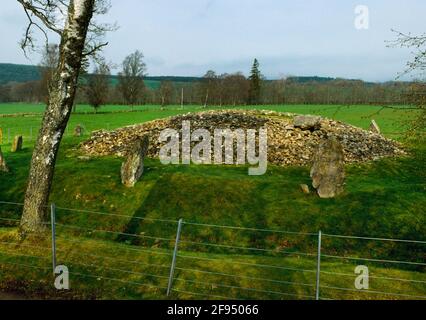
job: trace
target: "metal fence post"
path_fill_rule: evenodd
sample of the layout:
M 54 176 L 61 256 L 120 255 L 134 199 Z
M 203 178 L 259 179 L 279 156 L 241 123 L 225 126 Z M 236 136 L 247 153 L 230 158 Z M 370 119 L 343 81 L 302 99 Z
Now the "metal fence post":
M 323 232 L 319 231 L 318 236 L 318 244 L 317 261 L 317 265 L 316 284 L 316 300 L 319 300 L 320 298 L 320 285 L 321 259 L 321 251 L 322 233 Z
M 171 295 L 170 294 L 173 282 L 175 268 L 178 249 L 183 221 L 183 219 L 179 219 L 176 237 L 176 238 L 173 255 L 172 262 L 169 279 L 167 291 L 167 296 Z
M 52 259 L 53 273 L 55 273 L 56 265 L 56 218 L 55 220 L 56 207 L 54 203 L 52 203 L 51 206 L 51 222 L 52 242 Z

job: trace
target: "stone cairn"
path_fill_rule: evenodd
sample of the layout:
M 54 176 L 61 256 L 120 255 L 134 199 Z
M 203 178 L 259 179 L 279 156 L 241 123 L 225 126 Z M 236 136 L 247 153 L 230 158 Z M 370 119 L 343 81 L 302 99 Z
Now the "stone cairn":
M 23 146 L 23 137 L 21 136 L 15 136 L 14 140 L 12 145 L 11 152 L 14 152 L 13 153 L 21 151 Z
M 130 188 L 134 186 L 141 177 L 144 171 L 144 159 L 147 154 L 149 146 L 149 139 L 147 135 L 146 135 L 139 139 L 127 150 L 126 159 L 123 163 L 121 169 L 121 178 L 123 185 Z
M 6 161 L 2 153 L 1 146 L 0 148 L 0 172 L 9 172 L 9 169 L 6 163 Z
M 311 171 L 312 184 L 321 198 L 333 198 L 344 192 L 345 170 L 345 166 L 343 148 L 340 142 L 334 137 L 330 137 L 320 143 L 313 158 L 313 163 Z
M 80 145 L 81 152 L 89 156 L 105 156 L 109 155 L 124 156 L 127 146 L 132 145 L 136 140 L 145 135 L 149 135 L 150 141 L 147 157 L 158 158 L 160 149 L 164 144 L 159 141 L 160 132 L 166 128 L 175 129 L 181 136 L 182 120 L 191 121 L 191 130 L 206 129 L 213 135 L 215 129 L 251 129 L 268 128 L 268 163 L 280 166 L 309 166 L 316 149 L 323 139 L 330 135 L 335 136 L 342 145 L 344 153 L 344 159 L 346 163 L 355 163 L 366 162 L 386 157 L 395 157 L 407 155 L 402 145 L 395 141 L 386 138 L 382 136 L 341 122 L 317 116 L 305 116 L 288 113 L 266 111 L 222 110 L 187 114 L 153 121 L 126 127 L 111 131 L 99 131 L 93 132 L 91 138 Z

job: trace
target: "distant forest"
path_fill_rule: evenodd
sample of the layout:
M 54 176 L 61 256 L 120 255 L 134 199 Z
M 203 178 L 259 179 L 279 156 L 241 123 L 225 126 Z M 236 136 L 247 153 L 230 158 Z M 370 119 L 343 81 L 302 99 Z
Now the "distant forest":
M 406 104 L 406 97 L 410 90 L 411 83 L 403 82 L 372 83 L 359 80 L 340 79 L 320 77 L 290 77 L 277 80 L 261 80 L 260 97 L 256 103 L 261 104 L 375 104 L 382 105 L 396 104 L 401 105 Z M 175 105 L 182 103 L 188 105 L 204 105 L 231 106 L 251 104 L 249 97 L 250 85 L 249 80 L 242 73 L 224 74 L 218 75 L 213 71 L 208 71 L 204 77 L 180 77 L 170 76 L 162 77 L 148 76 L 144 77 L 144 91 L 137 104 Z M 5 64 L 0 64 L 0 102 L 46 103 L 47 94 L 40 67 L 27 65 Z M 108 75 L 109 88 L 106 92 L 105 104 L 126 104 L 117 86 L 118 77 L 114 75 Z M 77 96 L 76 103 L 88 103 L 85 91 L 85 81 L 90 75 L 82 76 L 81 84 Z

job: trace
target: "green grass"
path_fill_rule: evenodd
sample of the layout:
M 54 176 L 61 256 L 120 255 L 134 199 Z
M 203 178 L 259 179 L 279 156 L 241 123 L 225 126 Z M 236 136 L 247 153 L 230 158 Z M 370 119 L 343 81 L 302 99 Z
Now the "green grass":
M 409 110 L 382 109 L 378 106 L 332 106 L 310 105 L 286 105 L 284 106 L 259 106 L 237 107 L 251 109 L 265 109 L 284 112 L 290 112 L 302 114 L 316 114 L 346 122 L 368 130 L 372 118 L 377 121 L 386 137 L 399 139 L 407 121 L 413 117 L 413 111 Z M 178 106 L 170 106 L 163 110 L 158 106 L 147 105 L 134 107 L 135 112 L 123 112 L 131 109 L 127 106 L 106 106 L 101 109 L 99 114 L 93 114 L 93 109 L 86 105 L 79 105 L 76 113 L 72 114 L 65 134 L 72 137 L 73 129 L 79 124 L 84 126 L 87 136 L 91 131 L 102 129 L 110 130 L 125 126 L 189 112 L 197 112 L 205 110 L 198 106 L 185 106 L 183 110 Z M 3 144 L 9 144 L 15 135 L 21 135 L 27 140 L 33 141 L 40 125 L 44 106 L 31 104 L 0 104 L 0 114 L 35 113 L 40 115 L 21 117 L 0 117 L 0 126 L 3 130 Z
M 157 160 L 147 159 L 144 178 L 132 190 L 121 186 L 119 173 L 121 159 L 110 157 L 80 161 L 74 148 L 83 139 L 66 137 L 62 144 L 56 170 L 51 199 L 59 207 L 90 210 L 120 215 L 125 217 L 92 214 L 57 209 L 58 223 L 91 229 L 100 229 L 174 239 L 177 224 L 134 219 L 140 218 L 177 220 L 181 218 L 188 222 L 274 229 L 313 233 L 320 231 L 333 234 L 424 240 L 425 231 L 425 149 L 420 143 L 413 147 L 410 157 L 396 159 L 385 159 L 367 164 L 348 166 L 346 192 L 336 199 L 322 200 L 313 194 L 305 196 L 298 186 L 303 183 L 310 184 L 309 168 L 270 166 L 265 177 L 248 177 L 246 167 L 190 166 L 163 166 Z M 285 255 L 274 252 L 255 252 L 197 245 L 189 242 L 208 242 L 274 250 L 316 254 L 316 237 L 279 234 L 183 225 L 182 242 L 181 255 L 194 256 L 199 259 L 178 258 L 177 277 L 188 281 L 179 280 L 174 284 L 177 290 L 237 298 L 286 299 L 295 297 L 245 290 L 236 290 L 236 286 L 261 290 L 288 292 L 302 297 L 313 295 L 313 287 L 279 284 L 262 281 L 251 281 L 245 277 L 274 279 L 281 281 L 315 284 L 315 274 L 311 272 L 293 272 L 289 270 L 251 267 L 234 262 L 265 264 L 315 271 L 315 256 Z M 143 267 L 143 263 L 168 266 L 173 242 L 80 230 L 58 226 L 59 244 L 59 262 L 70 266 L 77 273 L 85 273 L 163 287 L 168 279 L 104 269 L 110 268 L 168 276 L 168 267 Z M 411 244 L 341 239 L 324 237 L 323 253 L 330 255 L 424 262 L 424 246 Z M 119 283 L 106 279 L 89 278 L 73 274 L 73 291 L 59 297 L 165 299 L 164 290 L 133 284 Z M 7 145 L 3 150 L 13 172 L 0 175 L 0 200 L 22 203 L 32 148 L 28 146 L 23 152 L 11 154 Z M 49 283 L 51 275 L 42 270 L 27 270 L 0 263 L 5 272 L 0 272 L 0 282 L 6 289 L 22 287 L 25 292 L 56 296 Z M 71 124 L 83 122 L 93 130 L 103 128 L 109 120 L 111 128 L 149 120 L 181 112 L 176 106 L 162 112 L 158 107 L 151 106 L 145 111 L 130 113 L 87 115 L 73 114 Z M 320 114 L 348 122 L 361 127 L 367 127 L 370 121 L 366 115 L 373 113 L 376 107 L 276 106 L 263 108 L 302 113 Z M 355 265 L 366 262 L 325 258 L 323 266 L 322 285 L 329 287 L 353 287 L 354 278 L 335 274 L 354 274 Z M 379 277 L 425 280 L 424 268 L 390 264 L 368 263 L 372 275 Z M 425 296 L 426 292 L 425 284 L 393 281 L 374 278 L 371 282 L 371 290 Z M 323 288 L 323 298 L 378 299 L 391 299 L 404 297 L 346 291 Z M 0 261 L 11 263 L 38 263 L 38 267 L 49 268 L 50 262 L 27 257 L 18 257 L 10 254 L 29 251 L 24 243 L 0 255 Z M 394 112 L 387 110 L 374 118 L 389 130 L 398 132 L 398 120 L 408 115 L 403 111 Z M 11 205 L 0 205 L 0 217 L 20 218 L 20 208 Z M 14 228 L 4 223 L 0 233 L 0 241 L 16 241 Z M 0 118 L 1 125 L 5 120 L 23 129 L 32 118 Z M 236 278 L 186 271 L 181 269 L 199 269 L 217 273 L 232 273 L 243 277 Z M 151 255 L 133 250 L 142 248 L 163 252 L 165 255 Z M 171 298 L 201 298 L 198 296 L 174 292 Z M 139 262 L 140 265 L 127 262 L 115 262 L 111 258 Z M 105 256 L 110 258 L 88 258 L 91 254 Z M 37 240 L 35 244 L 49 246 L 48 242 Z M 27 281 L 29 272 L 37 281 Z M 2 243 L 0 251 L 5 252 L 7 246 Z M 102 267 L 86 266 L 96 262 Z M 213 284 L 224 284 L 225 288 Z M 33 254 L 43 253 L 32 250 Z M 48 251 L 42 254 L 49 257 Z

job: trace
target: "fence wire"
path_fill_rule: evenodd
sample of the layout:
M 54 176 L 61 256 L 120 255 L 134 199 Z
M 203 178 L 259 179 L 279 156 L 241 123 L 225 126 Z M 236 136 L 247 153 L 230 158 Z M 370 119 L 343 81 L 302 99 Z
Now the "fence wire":
M 175 298 L 235 300 L 246 299 L 317 299 L 323 300 L 371 298 L 392 299 L 426 299 L 425 248 L 426 241 L 341 235 L 316 232 L 300 232 L 262 228 L 255 228 L 144 217 L 136 217 L 123 214 L 57 207 L 52 206 L 54 223 L 46 222 L 47 229 L 55 227 L 47 242 L 35 242 L 21 241 L 12 237 L 0 237 L 0 267 L 19 269 L 51 270 L 51 262 L 69 267 L 70 281 L 77 281 L 80 288 L 91 285 L 82 279 L 91 279 L 103 282 L 105 290 L 113 290 L 120 298 L 123 291 L 133 290 L 131 296 L 154 288 L 156 298 L 164 298 L 168 292 Z M 416 261 L 378 256 L 373 256 L 372 246 L 363 246 L 367 251 L 350 252 L 352 241 L 365 241 L 383 244 L 418 246 L 413 252 L 421 254 Z M 368 264 L 372 271 L 368 276 L 371 284 L 367 289 L 357 289 L 354 284 L 360 275 L 352 272 L 357 262 Z M 97 221 L 96 227 L 82 226 L 76 222 L 81 215 L 86 216 L 96 215 L 121 221 Z M 248 235 L 243 243 L 235 243 L 221 234 L 225 229 Z M 19 218 L 2 214 L 0 218 L 6 228 L 14 228 L 8 223 L 19 224 Z M 146 223 L 160 225 L 155 229 L 160 232 L 145 232 Z M 0 201 L 0 205 L 22 207 L 22 203 Z M 336 246 L 333 239 L 349 242 L 347 246 Z M 282 241 L 287 244 L 283 247 L 276 244 Z

